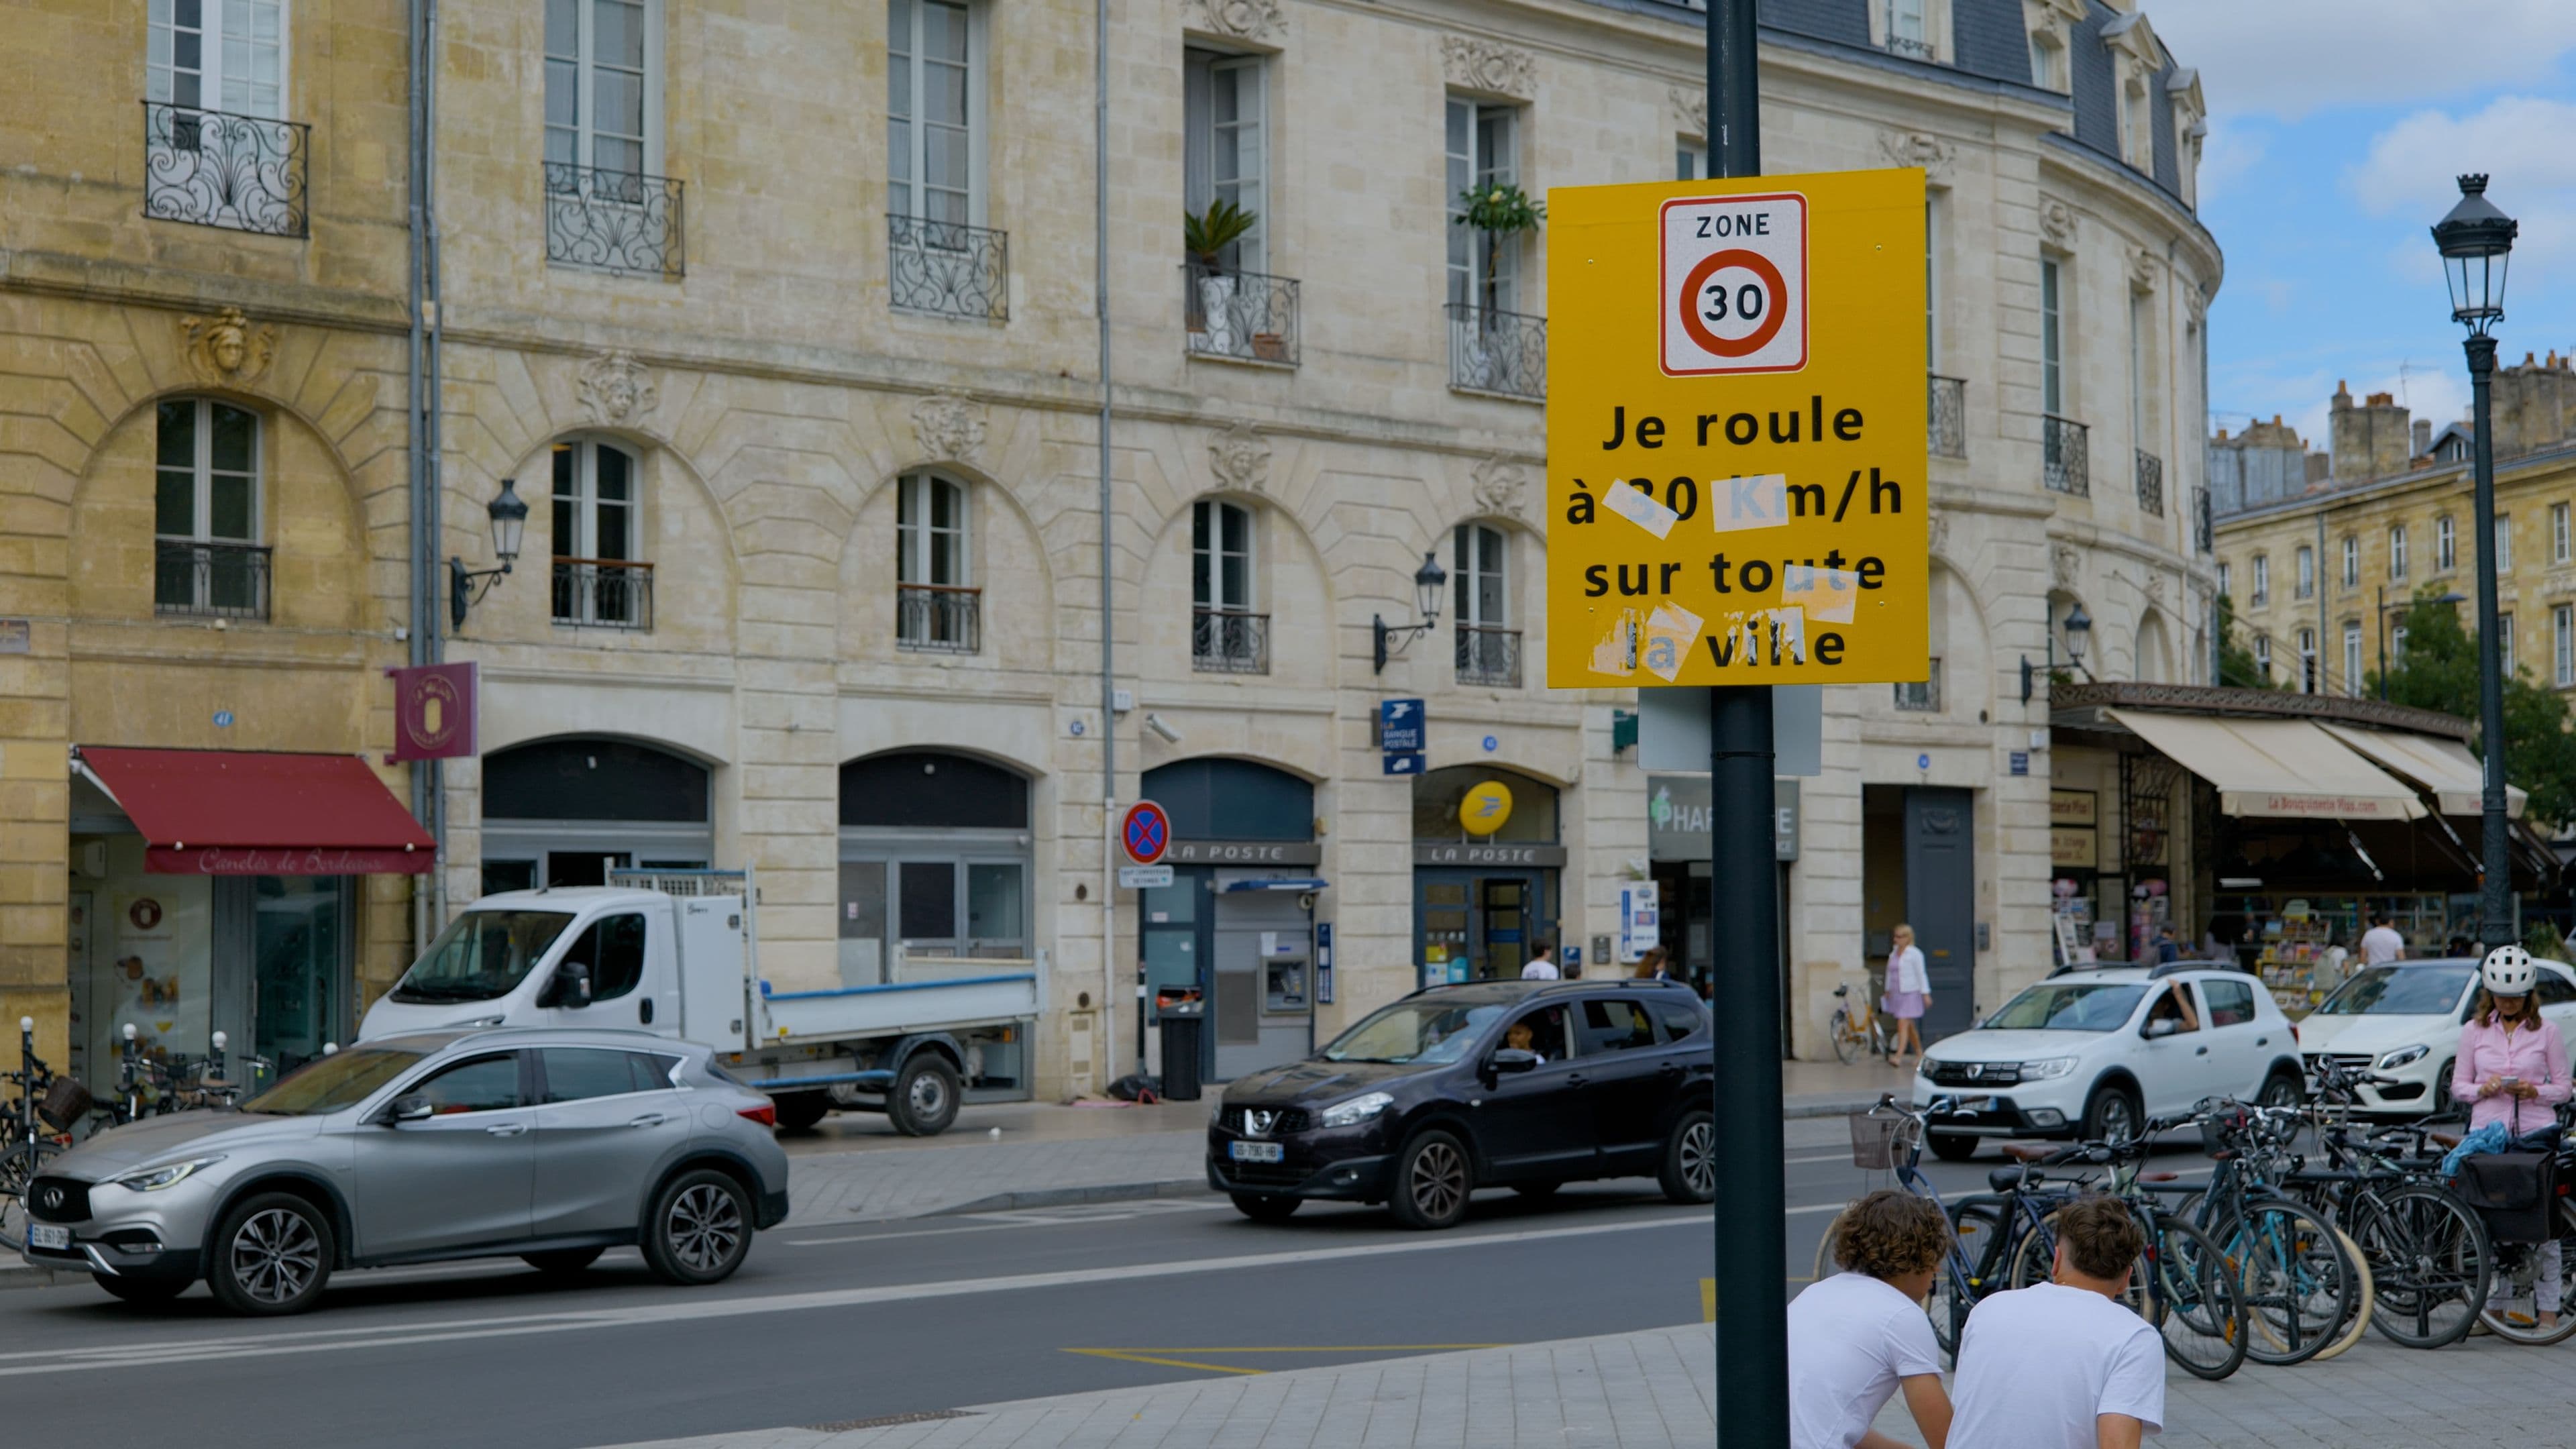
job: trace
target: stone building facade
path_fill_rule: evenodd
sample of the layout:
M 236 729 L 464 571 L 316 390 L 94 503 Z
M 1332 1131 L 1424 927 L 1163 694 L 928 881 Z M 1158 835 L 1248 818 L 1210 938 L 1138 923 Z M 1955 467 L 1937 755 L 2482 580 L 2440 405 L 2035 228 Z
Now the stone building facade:
M 764 975 L 783 989 L 883 980 L 908 953 L 1043 960 L 1049 1013 L 1015 1079 L 1045 1096 L 1101 1084 L 1136 1048 L 1135 986 L 1293 987 L 1235 1025 L 1307 1012 L 1298 1045 L 1441 972 L 1510 972 L 1542 937 L 1596 948 L 1629 880 L 1669 879 L 1667 938 L 1702 970 L 1732 968 L 1688 910 L 1689 864 L 1649 850 L 1650 782 L 1618 741 L 1619 693 L 1549 693 L 1540 674 L 1546 231 L 1488 242 L 1453 224 L 1461 184 L 1660 181 L 1705 170 L 1699 14 L 1649 1 L 1146 0 L 1112 15 L 1108 332 L 1115 359 L 1109 614 L 1101 610 L 1090 7 L 908 1 L 772 12 L 695 0 L 440 5 L 436 40 L 438 536 L 412 538 L 405 5 L 205 4 L 197 33 L 123 1 L 21 15 L 0 79 L 0 906 L 0 1008 L 85 1040 L 130 1003 L 82 993 L 126 957 L 189 951 L 133 924 L 135 809 L 78 769 L 83 750 L 135 747 L 383 757 L 392 735 L 385 671 L 413 653 L 415 554 L 495 567 L 485 510 L 508 479 L 531 507 L 523 555 L 441 646 L 481 671 L 480 758 L 443 769 L 438 870 L 346 877 L 324 910 L 306 882 L 214 889 L 206 931 L 265 994 L 304 990 L 306 1035 L 345 1031 L 442 911 L 501 886 L 594 879 L 615 865 L 754 869 Z M 2073 604 L 2095 618 L 2094 672 L 2193 680 L 2211 578 L 2199 538 L 2202 317 L 2222 262 L 2191 209 L 2203 100 L 2128 0 L 1950 0 L 1919 7 L 1785 0 L 1763 7 L 1765 157 L 1774 171 L 1920 165 L 1931 182 L 1935 684 L 1835 691 L 1785 883 L 1791 1043 L 1811 1055 L 1833 984 L 1859 978 L 1873 937 L 1932 893 L 1946 956 L 1985 1002 L 2047 968 L 2047 709 L 2020 684 Z M 1181 897 L 1116 888 L 1103 801 L 1180 800 Z M 1419 697 L 1430 720 L 1422 778 L 1386 774 L 1375 731 L 1380 699 Z M 1184 254 L 1179 215 L 1225 197 L 1259 219 L 1209 267 Z M 1375 669 L 1376 623 L 1412 624 L 1425 554 L 1445 570 L 1440 625 Z M 1488 777 L 1514 790 L 1514 821 L 1489 840 L 1460 833 L 1457 794 Z M 1321 955 L 1330 924 L 1335 978 L 1264 976 L 1281 937 Z M 1103 627 L 1132 708 L 1100 709 Z M 256 932 L 300 900 L 299 935 Z

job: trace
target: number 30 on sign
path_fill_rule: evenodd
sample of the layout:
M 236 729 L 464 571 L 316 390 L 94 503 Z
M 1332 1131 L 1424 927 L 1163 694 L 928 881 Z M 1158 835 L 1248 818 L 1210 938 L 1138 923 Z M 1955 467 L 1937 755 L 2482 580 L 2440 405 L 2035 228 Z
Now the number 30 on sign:
M 1903 170 L 1557 189 L 1550 194 L 1548 684 L 1560 687 L 1910 681 L 1926 677 L 1928 600 L 1924 185 L 1921 171 Z

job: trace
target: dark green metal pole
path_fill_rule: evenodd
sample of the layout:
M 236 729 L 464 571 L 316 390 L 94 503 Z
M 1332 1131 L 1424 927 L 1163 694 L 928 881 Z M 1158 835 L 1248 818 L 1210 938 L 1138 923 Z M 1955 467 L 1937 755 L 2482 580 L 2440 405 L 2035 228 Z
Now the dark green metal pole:
M 2496 352 L 2494 337 L 2482 333 L 2468 337 L 2465 344 L 2473 391 L 2474 515 L 2476 537 L 2480 724 L 2483 772 L 2482 817 L 2481 948 L 2488 951 L 2515 938 L 2506 808 L 2505 739 L 2501 666 L 2491 413 L 2491 380 Z
M 1722 1178 L 1715 1214 L 1719 1442 L 1729 1449 L 1787 1449 L 1789 1441 L 1781 1052 L 1780 926 L 1773 827 L 1774 751 L 1771 687 L 1718 685 L 1710 690 L 1712 738 L 1712 920 L 1724 923 L 1725 943 L 1713 994 L 1716 1054 L 1714 1140 L 1734 1168 Z M 1712 176 L 1760 176 L 1755 0 L 1708 0 L 1708 138 Z

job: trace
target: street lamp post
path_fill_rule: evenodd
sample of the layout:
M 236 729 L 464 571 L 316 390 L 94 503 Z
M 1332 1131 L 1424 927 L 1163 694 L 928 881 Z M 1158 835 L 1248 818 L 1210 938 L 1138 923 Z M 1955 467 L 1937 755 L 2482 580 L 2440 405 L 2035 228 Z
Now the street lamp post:
M 1414 576 L 1417 592 L 1418 623 L 1410 625 L 1390 625 L 1381 616 L 1373 615 L 1374 652 L 1374 673 L 1382 673 L 1392 654 L 1398 652 L 1415 637 L 1432 631 L 1436 626 L 1447 576 L 1437 562 L 1435 551 L 1426 551 L 1424 563 Z
M 510 573 L 521 548 L 529 506 L 515 494 L 515 479 L 503 479 L 499 493 L 487 506 L 495 555 L 499 562 L 497 569 L 474 571 L 466 569 L 461 558 L 452 556 L 448 562 L 451 629 L 462 629 L 471 606 L 479 602 L 502 577 Z
M 2094 622 L 2079 601 L 2072 606 L 2064 622 L 2067 650 L 2071 663 L 2089 679 L 2093 677 L 2084 663 Z
M 2456 321 L 2468 329 L 2464 344 L 2473 392 L 2474 524 L 2476 531 L 2480 727 L 2483 759 L 2480 945 L 2489 950 L 2511 939 L 2513 921 L 2506 813 L 2505 755 L 2499 625 L 2490 386 L 2497 348 L 2491 330 L 2501 320 L 2509 255 L 2519 225 L 2485 198 L 2486 175 L 2459 176 L 2460 201 L 2431 231 L 2443 259 Z

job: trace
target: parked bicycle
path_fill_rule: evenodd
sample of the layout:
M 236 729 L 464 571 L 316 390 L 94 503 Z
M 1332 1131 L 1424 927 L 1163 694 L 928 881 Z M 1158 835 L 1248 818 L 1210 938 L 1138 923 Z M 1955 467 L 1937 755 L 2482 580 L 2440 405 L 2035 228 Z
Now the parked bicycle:
M 1888 1058 L 1893 1046 L 1893 1037 L 1886 1020 L 1865 1001 L 1855 1004 L 1849 1000 L 1849 986 L 1845 984 L 1836 987 L 1833 993 L 1837 1003 L 1829 1018 L 1829 1037 L 1838 1060 L 1847 1065 L 1856 1061 L 1864 1048 L 1870 1056 L 1883 1060 Z
M 2251 1320 L 2247 1354 L 2257 1362 L 2283 1367 L 2344 1352 L 2366 1331 L 2374 1282 L 2363 1252 L 2327 1216 L 2290 1196 L 2280 1184 L 2295 1160 L 2291 1152 L 2303 1119 L 2299 1108 L 2258 1106 L 2229 1099 L 2204 1099 L 2195 1113 L 2215 1163 L 2210 1187 L 2185 1194 L 2174 1209 L 2201 1229 L 2235 1264 Z
M 0 1074 L 0 1079 L 17 1087 L 17 1098 L 7 1112 L 5 1141 L 0 1141 L 0 1242 L 14 1248 L 24 1245 L 26 1223 L 25 1191 L 52 1158 L 66 1150 L 69 1130 L 90 1112 L 90 1094 L 75 1079 L 54 1074 L 33 1050 L 34 1020 L 21 1017 L 21 1065 L 18 1071 Z
M 2359 1248 L 2372 1277 L 2371 1327 L 2403 1347 L 2436 1348 L 2458 1341 L 2472 1331 L 2484 1303 L 2496 1254 L 2479 1215 L 2444 1182 L 2425 1125 L 2357 1129 L 2350 1118 L 2354 1088 L 2373 1077 L 2323 1059 L 2316 1067 L 2311 1115 L 2327 1165 L 2313 1168 L 2294 1156 L 2278 1183 L 2285 1192 L 2331 1219 Z

